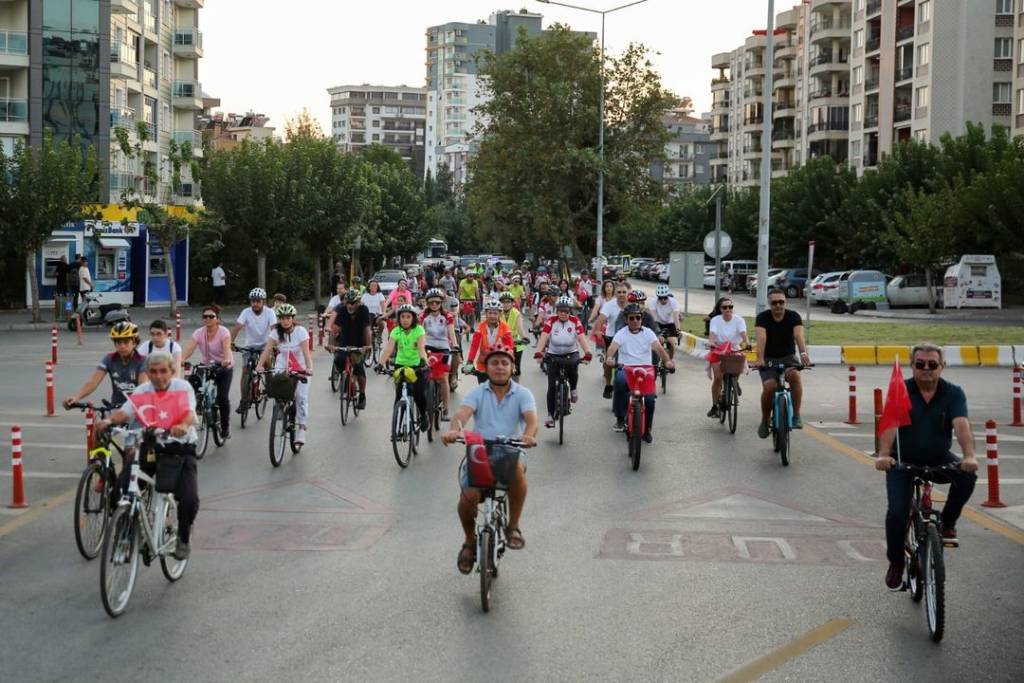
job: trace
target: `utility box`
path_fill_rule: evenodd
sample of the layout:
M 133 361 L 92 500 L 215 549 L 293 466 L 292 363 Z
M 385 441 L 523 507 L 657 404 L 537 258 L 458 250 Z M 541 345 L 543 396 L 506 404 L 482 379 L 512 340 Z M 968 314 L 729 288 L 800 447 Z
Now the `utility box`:
M 696 289 L 703 290 L 704 266 L 705 253 L 696 251 L 694 252 L 671 252 L 669 260 L 669 285 L 675 288 Z
M 943 303 L 946 308 L 1001 308 L 1001 279 L 994 255 L 963 255 L 958 263 L 948 267 L 944 277 Z

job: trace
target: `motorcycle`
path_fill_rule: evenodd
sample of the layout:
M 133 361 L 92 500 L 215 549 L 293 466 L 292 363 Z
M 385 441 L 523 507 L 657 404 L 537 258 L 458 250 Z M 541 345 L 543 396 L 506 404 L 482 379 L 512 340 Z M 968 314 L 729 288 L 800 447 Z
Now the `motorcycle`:
M 91 293 L 83 295 L 75 315 L 70 316 L 67 324 L 70 331 L 76 331 L 76 317 L 80 318 L 83 327 L 104 325 L 111 326 L 119 322 L 130 320 L 129 310 L 120 303 L 100 304 L 98 295 Z

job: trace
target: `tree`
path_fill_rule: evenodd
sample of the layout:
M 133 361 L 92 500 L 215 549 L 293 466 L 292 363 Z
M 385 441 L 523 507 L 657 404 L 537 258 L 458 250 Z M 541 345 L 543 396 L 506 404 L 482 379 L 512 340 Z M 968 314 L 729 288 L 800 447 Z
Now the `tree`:
M 952 259 L 955 240 L 953 232 L 948 228 L 947 221 L 952 205 L 951 196 L 945 192 L 930 194 L 922 189 L 915 189 L 908 185 L 901 194 L 900 201 L 905 210 L 892 213 L 889 219 L 889 227 L 885 241 L 890 244 L 904 262 L 924 270 L 928 290 L 929 312 L 935 314 L 935 300 L 933 282 L 933 270 Z
M 285 141 L 290 142 L 295 138 L 300 137 L 321 139 L 325 137 L 322 129 L 319 123 L 305 107 L 296 117 L 286 120 L 285 137 Z
M 407 166 L 397 167 L 390 164 L 363 164 L 363 170 L 367 190 L 365 207 L 360 228 L 355 232 L 361 239 L 363 251 L 372 255 L 409 257 L 425 248 L 430 237 L 423 223 L 424 205 L 420 186 Z
M 466 190 L 469 207 L 477 219 L 477 238 L 499 250 L 514 252 L 558 253 L 567 245 L 579 259 L 593 247 L 597 181 L 601 163 L 598 146 L 598 121 L 600 97 L 600 55 L 590 38 L 557 24 L 541 36 L 529 37 L 521 29 L 515 48 L 499 55 L 486 54 L 479 66 L 486 102 L 476 108 L 481 121 L 472 136 L 480 148 L 471 165 L 472 178 Z M 662 113 L 676 100 L 662 88 L 642 46 L 630 46 L 621 57 L 609 60 L 605 149 L 607 212 L 612 224 L 636 205 L 646 203 L 657 188 L 650 179 L 649 162 L 662 154 L 667 133 L 661 122 Z
M 0 230 L 6 247 L 24 256 L 25 270 L 30 287 L 33 322 L 40 321 L 38 282 L 35 273 L 35 255 L 56 228 L 65 223 L 90 216 L 87 204 L 96 201 L 98 192 L 97 166 L 95 150 L 92 146 L 84 147 L 77 136 L 72 140 L 55 143 L 52 131 L 46 129 L 40 147 L 29 146 L 19 142 L 12 157 L 7 157 L 0 148 Z

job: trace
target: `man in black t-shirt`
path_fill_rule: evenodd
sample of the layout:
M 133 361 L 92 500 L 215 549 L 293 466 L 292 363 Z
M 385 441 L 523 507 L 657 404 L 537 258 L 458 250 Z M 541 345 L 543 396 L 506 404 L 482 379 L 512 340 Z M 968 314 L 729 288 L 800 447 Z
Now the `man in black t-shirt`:
M 774 393 L 778 387 L 777 371 L 765 365 L 775 362 L 809 364 L 802 317 L 796 311 L 786 310 L 786 296 L 782 290 L 772 287 L 767 294 L 769 309 L 758 314 L 755 320 L 756 344 L 756 361 L 763 387 L 761 402 L 762 419 L 757 431 L 760 438 L 766 438 L 769 434 L 769 423 Z M 802 429 L 800 414 L 802 386 L 798 369 L 790 368 L 784 372 L 792 394 L 793 411 L 792 422 L 795 429 Z M 799 358 L 796 352 L 799 347 Z
M 346 293 L 344 302 L 334 309 L 334 316 L 330 331 L 336 347 L 362 347 L 365 354 L 372 346 L 371 316 L 366 306 L 361 303 L 361 295 L 353 288 Z M 366 377 L 363 363 L 353 361 L 353 373 L 356 378 L 360 394 L 358 404 L 360 410 L 365 408 L 366 402 L 365 394 L 366 384 Z M 335 366 L 338 373 L 343 371 L 346 359 L 341 352 L 335 351 Z

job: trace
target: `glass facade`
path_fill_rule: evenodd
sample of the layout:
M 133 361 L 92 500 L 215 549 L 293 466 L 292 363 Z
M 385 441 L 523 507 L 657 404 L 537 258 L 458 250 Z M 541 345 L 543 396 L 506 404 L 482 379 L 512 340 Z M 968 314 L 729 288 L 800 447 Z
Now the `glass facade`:
M 57 140 L 74 138 L 78 134 L 84 144 L 95 143 L 99 132 L 100 85 L 99 22 L 100 0 L 43 0 L 43 43 L 42 74 L 43 78 L 42 109 L 43 126 L 52 130 Z

